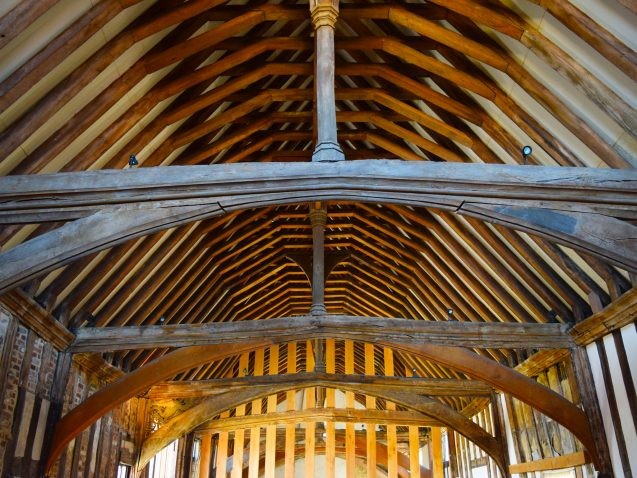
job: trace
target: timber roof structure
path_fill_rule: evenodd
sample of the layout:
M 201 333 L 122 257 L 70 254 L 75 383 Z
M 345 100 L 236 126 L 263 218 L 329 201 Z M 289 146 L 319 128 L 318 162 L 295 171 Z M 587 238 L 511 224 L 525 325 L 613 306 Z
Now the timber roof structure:
M 317 138 L 315 33 L 307 1 L 133 0 L 10 0 L 0 5 L 0 202 L 1 290 L 40 307 L 55 318 L 57 334 L 69 343 L 86 331 L 105 331 L 111 341 L 76 343 L 75 351 L 100 353 L 105 361 L 126 374 L 183 345 L 157 333 L 154 340 L 135 348 L 115 339 L 127 329 L 219 324 L 232 342 L 232 324 L 283 318 L 307 317 L 312 304 L 311 265 L 313 238 L 309 212 L 319 200 L 327 212 L 323 244 L 329 272 L 325 285 L 326 321 L 359 317 L 362 328 L 372 318 L 399 318 L 450 325 L 439 334 L 449 334 L 473 323 L 492 341 L 460 336 L 439 342 L 465 345 L 507 367 L 515 367 L 565 331 L 631 290 L 637 271 L 635 258 L 637 135 L 637 9 L 631 1 L 610 2 L 514 0 L 341 1 L 334 31 L 334 88 L 338 140 L 347 161 L 320 165 L 312 183 L 312 154 Z M 397 376 L 410 369 L 422 378 L 467 379 L 461 371 L 402 351 L 395 355 Z M 231 356 L 180 372 L 172 379 L 189 382 L 237 376 L 240 359 Z M 132 211 L 152 208 L 178 216 L 123 227 Z M 459 394 L 438 399 L 461 412 L 475 397 Z M 356 343 L 354 373 L 365 373 L 363 343 Z M 344 358 L 336 357 L 336 374 L 346 374 Z M 73 228 L 104 213 L 108 220 Z M 105 228 L 108 240 L 89 242 Z M 50 241 L 70 246 L 63 255 Z M 582 223 L 601 216 L 590 231 Z M 305 345 L 299 346 L 298 361 L 305 361 Z M 533 147 L 530 156 L 521 154 L 524 145 Z

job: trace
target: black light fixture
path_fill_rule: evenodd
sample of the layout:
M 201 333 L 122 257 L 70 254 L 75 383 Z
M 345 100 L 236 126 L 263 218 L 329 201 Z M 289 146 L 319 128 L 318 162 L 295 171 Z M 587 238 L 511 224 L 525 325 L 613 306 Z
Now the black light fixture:
M 454 312 L 452 308 L 448 308 L 447 311 L 448 316 L 448 320 L 454 320 L 453 316 Z
M 525 145 L 522 149 L 523 160 L 524 164 L 527 164 L 527 157 L 531 155 L 532 153 L 532 147 L 528 145 Z
M 135 154 L 131 154 L 128 161 L 129 167 L 131 167 L 131 168 L 136 166 L 139 164 Z

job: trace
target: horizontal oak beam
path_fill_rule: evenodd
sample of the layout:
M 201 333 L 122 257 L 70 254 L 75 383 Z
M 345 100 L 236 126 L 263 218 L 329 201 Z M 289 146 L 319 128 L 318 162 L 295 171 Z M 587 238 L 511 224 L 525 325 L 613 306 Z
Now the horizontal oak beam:
M 300 387 L 306 383 L 314 383 L 318 381 L 329 384 L 334 388 L 339 388 L 339 385 L 346 385 L 355 386 L 363 384 L 373 385 L 380 390 L 399 390 L 407 388 L 412 392 L 433 396 L 489 396 L 492 388 L 479 381 L 456 379 L 437 379 L 417 377 L 401 377 L 331 374 L 314 372 L 289 374 L 261 376 L 250 376 L 239 378 L 233 378 L 199 381 L 173 382 L 166 382 L 154 386 L 146 393 L 146 397 L 152 399 L 168 399 L 196 398 L 223 393 L 232 390 L 236 390 L 258 386 L 290 383 Z
M 563 469 L 583 465 L 590 462 L 584 451 L 579 451 L 566 455 L 553 457 L 522 463 L 509 465 L 509 470 L 511 474 L 529 473 L 542 471 Z
M 418 412 L 410 411 L 382 410 L 361 410 L 345 408 L 313 408 L 295 411 L 275 412 L 263 414 L 238 416 L 213 420 L 207 422 L 196 429 L 200 432 L 211 433 L 271 425 L 283 425 L 307 422 L 323 422 L 328 421 L 333 422 L 390 424 L 401 426 L 421 426 L 425 427 L 438 426 L 443 426 L 441 422 Z
M 424 341 L 431 344 L 481 348 L 568 348 L 572 344 L 565 324 L 461 322 L 457 321 L 430 321 L 406 319 L 333 315 L 313 316 L 309 315 L 254 321 L 225 322 L 219 323 L 167 325 L 163 326 L 141 326 L 93 328 L 82 328 L 77 331 L 76 340 L 70 348 L 71 352 L 110 352 L 120 350 L 234 343 L 247 343 L 266 336 L 279 340 L 294 339 L 301 334 L 315 338 L 338 338 L 374 342 L 380 340 L 393 340 L 403 343 L 420 343 Z
M 146 234 L 236 210 L 303 202 L 334 200 L 401 204 L 454 211 L 541 235 L 546 238 L 602 258 L 630 271 L 637 271 L 637 227 L 619 219 L 637 217 L 637 171 L 584 168 L 564 168 L 371 160 L 316 163 L 249 163 L 180 167 L 164 167 L 5 177 L 0 178 L 0 222 L 20 215 L 34 215 L 39 221 L 67 219 L 71 212 L 82 218 L 28 241 L 0 254 L 0 293 L 88 254 Z
M 229 196 L 240 194 L 246 196 L 257 193 L 272 193 L 312 188 L 323 190 L 339 188 L 358 188 L 365 190 L 368 183 L 381 190 L 411 192 L 421 195 L 443 194 L 449 197 L 452 204 L 460 204 L 456 201 L 496 199 L 498 203 L 513 199 L 542 201 L 545 207 L 557 205 L 603 205 L 610 209 L 633 208 L 637 205 L 637 171 L 589 168 L 547 167 L 463 163 L 407 162 L 391 160 L 364 160 L 338 163 L 247 163 L 198 166 L 177 166 L 0 177 L 0 216 L 37 211 L 50 214 L 56 220 L 63 211 L 74 211 L 77 215 L 83 209 L 91 213 L 105 206 L 141 202 L 206 198 L 225 199 Z

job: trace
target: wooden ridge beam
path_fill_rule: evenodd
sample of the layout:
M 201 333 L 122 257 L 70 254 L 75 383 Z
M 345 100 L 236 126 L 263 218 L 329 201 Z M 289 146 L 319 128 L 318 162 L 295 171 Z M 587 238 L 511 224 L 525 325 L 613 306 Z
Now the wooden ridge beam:
M 222 393 L 247 387 L 292 382 L 301 385 L 305 382 L 315 382 L 319 380 L 325 383 L 332 383 L 335 389 L 341 382 L 353 386 L 364 383 L 372 384 L 378 388 L 391 390 L 406 387 L 412 392 L 425 394 L 429 396 L 486 396 L 490 394 L 491 388 L 478 381 L 458 379 L 436 379 L 417 377 L 400 377 L 335 374 L 312 372 L 303 372 L 272 376 L 252 376 L 240 378 L 232 378 L 184 382 L 165 382 L 154 386 L 144 395 L 151 399 L 180 398 L 191 398 L 200 397 Z
M 572 345 L 566 332 L 567 326 L 562 324 L 466 322 L 417 320 L 373 317 L 358 317 L 334 315 L 302 316 L 273 319 L 218 323 L 112 328 L 82 328 L 78 330 L 76 340 L 70 349 L 73 353 L 84 352 L 101 352 L 142 348 L 175 347 L 194 345 L 250 342 L 264 335 L 285 339 L 288 335 L 295 338 L 300 332 L 315 337 L 333 337 L 367 341 L 376 341 L 388 338 L 403 342 L 416 343 L 423 341 L 444 345 L 455 345 L 480 348 L 564 348 Z

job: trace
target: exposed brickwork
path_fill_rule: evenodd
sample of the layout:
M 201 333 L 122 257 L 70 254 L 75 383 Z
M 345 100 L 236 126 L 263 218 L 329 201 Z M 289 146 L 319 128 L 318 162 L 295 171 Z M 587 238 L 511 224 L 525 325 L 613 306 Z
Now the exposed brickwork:
M 39 406 L 34 408 L 33 416 L 22 419 L 21 397 L 28 395 L 35 398 L 36 403 L 51 402 L 50 414 L 61 406 L 62 416 L 105 385 L 72 363 L 65 386 L 61 404 L 55 405 L 52 393 L 59 358 L 63 356 L 50 344 L 22 325 L 4 309 L 0 308 L 0 377 L 4 377 L 0 389 L 0 476 L 23 477 L 33 476 L 40 463 L 32 458 L 39 456 L 39 450 L 33 450 L 33 436 L 39 425 Z M 83 432 L 67 449 L 52 469 L 52 476 L 63 477 L 106 477 L 113 475 L 119 455 L 120 437 L 132 438 L 135 427 L 135 417 L 131 416 L 131 405 L 127 403 L 102 419 L 99 424 Z M 29 432 L 26 442 L 24 457 L 15 457 L 16 443 L 24 426 Z

